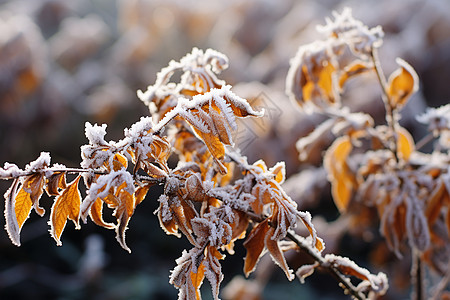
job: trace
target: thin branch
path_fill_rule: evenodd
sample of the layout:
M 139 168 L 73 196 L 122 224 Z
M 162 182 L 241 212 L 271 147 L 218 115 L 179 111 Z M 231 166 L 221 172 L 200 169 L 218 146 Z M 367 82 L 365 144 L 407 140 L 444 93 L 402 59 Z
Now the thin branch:
M 411 269 L 411 279 L 413 287 L 413 292 L 412 299 L 416 300 L 420 300 L 425 299 L 424 296 L 423 266 L 420 255 L 419 251 L 415 249 L 414 248 L 412 252 L 413 257 L 413 261 Z
M 92 172 L 95 174 L 106 174 L 107 172 L 99 170 L 88 169 L 72 168 L 45 168 L 40 170 L 34 171 L 28 171 L 22 170 L 19 172 L 17 172 L 15 176 L 6 176 L 4 177 L 0 176 L 1 181 L 2 180 L 10 180 L 25 176 L 29 176 L 38 173 L 52 172 L 55 173 L 63 172 L 72 173 L 83 173 Z
M 433 133 L 429 132 L 431 133 L 429 133 L 416 143 L 416 150 L 419 150 L 434 139 L 434 137 Z
M 307 245 L 293 234 L 288 231 L 286 236 L 298 246 L 302 250 L 309 256 L 320 264 L 320 266 L 330 272 L 333 277 L 339 282 L 341 287 L 343 287 L 345 291 L 352 295 L 356 299 L 363 300 L 367 298 L 355 288 L 356 287 L 336 268 L 331 264 L 325 261 L 323 257 L 317 251 L 313 251 L 309 245 Z

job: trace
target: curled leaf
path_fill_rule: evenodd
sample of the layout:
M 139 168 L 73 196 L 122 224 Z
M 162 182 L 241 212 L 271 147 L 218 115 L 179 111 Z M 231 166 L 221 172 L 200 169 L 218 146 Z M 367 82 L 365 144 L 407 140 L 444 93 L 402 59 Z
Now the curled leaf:
M 332 193 L 333 199 L 340 212 L 345 212 L 350 202 L 350 201 L 355 183 L 354 175 L 348 166 L 347 159 L 353 147 L 350 140 L 347 136 L 337 138 L 327 151 L 324 158 L 324 166 L 328 173 L 332 186 Z
M 387 92 L 389 97 L 389 101 L 390 105 L 394 108 L 399 109 L 404 106 L 414 92 L 415 93 L 418 89 L 419 81 L 418 76 L 413 67 L 401 58 L 397 58 L 396 61 L 400 68 L 399 68 L 391 74 L 388 80 L 388 85 Z

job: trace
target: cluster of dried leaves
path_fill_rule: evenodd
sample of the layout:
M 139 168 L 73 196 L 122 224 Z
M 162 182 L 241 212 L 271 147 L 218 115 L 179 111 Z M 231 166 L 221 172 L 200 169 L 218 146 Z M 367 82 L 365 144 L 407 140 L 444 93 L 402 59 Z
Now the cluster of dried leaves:
M 399 57 L 396 61 L 399 66 L 386 80 L 380 67 L 376 50 L 381 46 L 383 33 L 379 27 L 370 29 L 352 17 L 349 9 L 340 14 L 335 14 L 335 21 L 327 20 L 327 25 L 319 29 L 327 35 L 327 40 L 301 46 L 291 65 L 287 85 L 287 93 L 302 108 L 326 115 L 330 118 L 308 136 L 299 140 L 297 144 L 301 159 L 306 158 L 323 136 L 331 132 L 337 137 L 325 153 L 323 163 L 331 183 L 334 202 L 341 213 L 351 213 L 355 224 L 367 224 L 368 210 L 375 208 L 378 214 L 380 230 L 391 250 L 401 257 L 404 252 L 411 251 L 448 282 L 450 243 L 450 196 L 449 153 L 450 105 L 428 111 L 416 119 L 427 125 L 431 135 L 438 139 L 432 153 L 421 153 L 408 130 L 400 125 L 400 112 L 410 98 L 418 89 L 418 76 L 412 67 Z M 382 90 L 382 96 L 386 110 L 386 125 L 377 125 L 369 114 L 350 111 L 340 100 L 340 95 L 348 79 L 367 72 L 374 72 L 378 77 Z M 433 296 L 437 299 L 442 291 L 438 289 Z
M 296 204 L 284 191 L 281 185 L 285 179 L 285 166 L 282 161 L 269 169 L 262 159 L 250 165 L 246 158 L 233 148 L 232 132 L 237 129 L 236 118 L 263 116 L 262 112 L 254 111 L 247 101 L 232 93 L 230 86 L 216 76 L 227 67 L 228 59 L 222 54 L 210 49 L 203 51 L 195 48 L 178 62 L 172 61 L 158 74 L 156 82 L 144 92 L 139 91 L 138 96 L 149 106 L 152 117 L 143 117 L 124 132 L 124 138 L 116 142 L 105 140 L 106 125 L 92 125 L 86 122 L 85 133 L 89 143 L 81 147 L 81 168 L 75 169 L 56 164 L 50 167 L 50 155 L 46 152 L 23 169 L 7 162 L 0 171 L 0 178 L 14 180 L 6 195 L 6 229 L 13 243 L 20 246 L 20 231 L 33 208 L 41 217 L 45 213 L 38 203 L 44 191 L 51 197 L 55 197 L 49 221 L 53 238 L 61 246 L 61 236 L 68 219 L 80 229 L 80 219 L 87 223 L 88 216 L 96 225 L 116 230 L 116 238 L 123 248 L 130 251 L 125 242 L 125 232 L 136 207 L 144 200 L 154 185 L 164 185 L 164 191 L 159 198 L 159 207 L 156 212 L 162 228 L 167 234 L 186 237 L 192 245 L 192 249 L 184 251 L 170 277 L 170 281 L 179 291 L 179 299 L 201 299 L 200 288 L 205 278 L 210 282 L 214 298 L 218 300 L 219 286 L 223 278 L 220 261 L 225 258 L 224 251 L 233 254 L 234 241 L 245 238 L 244 246 L 247 251 L 244 264 L 244 272 L 246 276 L 253 272 L 261 256 L 267 251 L 291 281 L 294 277 L 293 271 L 288 267 L 283 252 L 289 249 L 303 250 L 318 262 L 314 265 L 304 267 L 297 272 L 302 280 L 318 266 L 329 268 L 355 297 L 362 298 L 366 295 L 385 294 L 388 280 L 384 274 L 373 275 L 345 258 L 320 254 L 325 246 L 317 235 L 308 212 L 299 211 Z M 305 225 L 310 235 L 306 240 L 292 232 L 299 222 Z M 103 217 L 105 208 L 111 210 L 117 223 L 106 223 Z M 167 163 L 170 156 L 177 158 L 178 165 L 172 169 Z M 347 277 L 357 277 L 362 282 L 355 288 Z M 172 76 L 177 72 L 181 74 L 179 82 L 172 82 Z M 82 181 L 87 190 L 82 197 L 79 186 Z M 76 178 L 67 183 L 67 174 L 77 174 Z

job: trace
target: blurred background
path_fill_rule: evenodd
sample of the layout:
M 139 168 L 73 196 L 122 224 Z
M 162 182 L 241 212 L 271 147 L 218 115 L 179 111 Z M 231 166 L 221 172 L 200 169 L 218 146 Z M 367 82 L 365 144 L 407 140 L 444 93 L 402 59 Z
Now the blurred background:
M 301 208 L 312 212 L 320 234 L 326 241 L 328 251 L 348 256 L 375 273 L 382 270 L 388 273 L 392 287 L 386 299 L 408 298 L 408 259 L 399 261 L 383 247 L 376 228 L 369 234 L 353 234 L 345 220 L 341 219 L 330 197 L 329 186 L 317 155 L 300 164 L 294 143 L 324 120 L 318 117 L 304 115 L 289 102 L 285 93 L 285 80 L 290 61 L 300 45 L 324 38 L 314 28 L 335 10 L 340 11 L 346 6 L 353 8 L 353 16 L 371 27 L 381 24 L 385 33 L 380 59 L 386 75 L 395 70 L 395 57 L 402 57 L 414 67 L 419 75 L 421 89 L 405 107 L 402 122 L 418 140 L 426 133 L 413 118 L 427 107 L 448 104 L 450 96 L 450 2 L 438 0 L 303 1 L 237 0 L 226 1 L 194 0 L 80 0 L 74 1 L 54 0 L 0 1 L 0 165 L 10 161 L 21 167 L 38 157 L 41 151 L 50 151 L 53 163 L 61 163 L 71 167 L 79 166 L 81 145 L 85 144 L 84 123 L 108 123 L 107 140 L 119 140 L 124 130 L 149 112 L 135 94 L 154 82 L 157 72 L 172 59 L 178 60 L 194 47 L 215 49 L 229 56 L 230 67 L 219 76 L 232 85 L 235 94 L 248 99 L 253 106 L 266 108 L 267 115 L 258 122 L 245 120 L 235 139 L 251 162 L 263 157 L 270 166 L 281 160 L 286 161 L 288 180 L 284 187 Z M 163 233 L 153 212 L 158 207 L 155 198 L 160 194 L 156 187 L 144 203 L 139 206 L 130 222 L 126 237 L 133 254 L 123 250 L 115 240 L 114 233 L 88 223 L 78 232 L 68 223 L 62 238 L 63 247 L 57 247 L 48 233 L 47 220 L 52 201 L 44 195 L 41 203 L 47 210 L 46 217 L 40 218 L 33 212 L 22 230 L 20 249 L 12 245 L 5 231 L 0 231 L 0 299 L 176 299 L 178 293 L 168 282 L 169 273 L 183 249 L 190 247 L 186 241 Z M 261 299 L 346 299 L 332 277 L 325 274 L 314 275 L 302 285 L 297 281 L 291 283 L 270 263 L 263 261 L 254 278 L 266 284 Z M 379 87 L 374 76 L 350 83 L 342 98 L 352 109 L 369 112 L 381 123 L 384 114 Z M 244 249 L 238 241 L 235 256 L 228 256 L 223 265 L 225 276 L 223 287 L 236 275 L 242 275 Z M 289 263 L 294 268 L 302 263 L 302 257 L 291 255 Z M 210 299 L 209 285 L 205 283 L 204 299 Z M 8 182 L 0 182 L 2 194 L 8 189 Z

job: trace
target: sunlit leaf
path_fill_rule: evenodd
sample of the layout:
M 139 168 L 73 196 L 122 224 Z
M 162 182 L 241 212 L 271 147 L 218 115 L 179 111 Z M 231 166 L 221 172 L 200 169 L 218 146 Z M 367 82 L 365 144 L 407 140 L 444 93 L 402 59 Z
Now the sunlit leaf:
M 406 129 L 402 127 L 398 127 L 397 129 L 396 127 L 397 137 L 397 152 L 399 157 L 407 161 L 408 161 L 411 154 L 415 149 L 415 146 L 414 141 L 411 135 Z
M 340 212 L 345 212 L 350 202 L 352 194 L 354 181 L 353 174 L 351 173 L 347 163 L 347 159 L 353 148 L 350 139 L 346 136 L 336 139 L 329 149 L 327 151 L 324 158 L 324 166 L 328 172 L 332 187 L 332 193 L 333 199 Z
M 51 228 L 51 233 L 52 237 L 56 240 L 58 246 L 62 245 L 60 238 L 63 231 L 65 227 L 67 220 L 72 220 L 76 227 L 76 229 L 80 229 L 79 221 L 80 213 L 81 195 L 78 188 L 78 184 L 81 177 L 82 176 L 78 176 L 75 180 L 70 183 L 67 187 L 56 199 L 52 207 L 50 222 Z
M 388 87 L 387 91 L 389 98 L 390 106 L 399 109 L 404 106 L 409 99 L 412 94 L 418 90 L 419 82 L 418 76 L 413 67 L 401 58 L 397 58 L 396 61 L 400 68 L 399 68 L 391 74 L 388 80 Z

